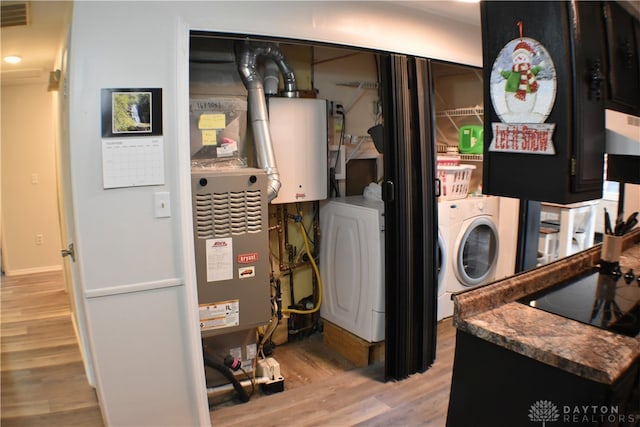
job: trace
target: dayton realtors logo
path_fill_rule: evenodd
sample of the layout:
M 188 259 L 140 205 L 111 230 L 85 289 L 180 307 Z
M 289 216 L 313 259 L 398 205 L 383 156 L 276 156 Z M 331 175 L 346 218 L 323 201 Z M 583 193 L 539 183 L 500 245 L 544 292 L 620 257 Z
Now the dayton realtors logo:
M 601 425 L 604 423 L 632 423 L 640 421 L 640 414 L 621 414 L 618 406 L 614 405 L 610 406 L 604 405 L 564 405 L 559 409 L 557 405 L 550 401 L 546 400 L 540 400 L 531 405 L 528 416 L 531 422 L 542 422 L 542 426 L 545 427 L 547 422 L 552 422 L 561 421 L 563 425 L 592 423 L 595 425 Z
M 530 407 L 528 416 L 531 422 L 542 422 L 543 427 L 546 425 L 546 422 L 550 422 L 557 421 L 559 417 L 559 412 L 557 406 L 550 401 L 545 400 L 541 400 L 536 402 Z

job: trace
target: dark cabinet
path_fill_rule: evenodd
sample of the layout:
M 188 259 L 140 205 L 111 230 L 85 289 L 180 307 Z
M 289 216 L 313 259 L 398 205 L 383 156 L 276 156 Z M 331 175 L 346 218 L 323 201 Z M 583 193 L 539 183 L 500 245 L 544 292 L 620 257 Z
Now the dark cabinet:
M 608 48 L 607 56 L 608 64 L 608 71 L 606 108 L 615 110 L 635 116 L 640 116 L 640 21 L 634 17 L 618 3 L 609 1 L 604 3 L 603 10 Z M 607 179 L 613 181 L 640 184 L 640 156 L 613 154 L 608 154 Z M 635 122 L 637 127 L 637 117 Z
M 640 64 L 639 51 L 640 23 L 617 2 L 607 1 L 603 7 L 608 48 L 607 108 L 613 109 L 634 115 L 640 115 Z
M 462 427 L 484 425 L 495 427 L 530 426 L 545 425 L 535 421 L 553 421 L 548 426 L 569 426 L 618 427 L 637 426 L 640 394 L 639 373 L 640 364 L 636 361 L 611 384 L 600 383 L 517 353 L 462 331 L 457 330 L 455 356 L 446 427 Z M 547 418 L 535 408 L 541 403 L 549 404 Z
M 606 41 L 601 2 L 499 2 L 489 1 L 481 3 L 485 111 L 483 193 L 529 200 L 562 203 L 570 203 L 601 198 L 602 190 L 605 136 L 604 115 L 606 92 Z M 526 86 L 537 77 L 538 101 L 555 92 L 555 99 L 546 110 L 547 117 L 534 125 L 527 123 L 518 123 L 518 114 L 512 114 L 505 120 L 506 115 L 499 112 L 501 100 L 492 98 L 495 94 L 495 85 L 504 84 L 505 98 L 510 84 L 522 93 L 523 99 L 537 88 Z M 541 153 L 534 150 L 500 150 L 511 138 L 496 138 L 499 128 L 504 130 L 505 126 L 521 130 L 505 132 L 515 135 L 525 129 L 537 126 L 554 126 L 551 139 L 556 152 Z M 533 40 L 532 65 L 537 59 L 539 66 L 531 66 L 527 75 L 510 83 L 509 76 L 518 67 L 517 48 L 522 45 L 518 41 Z M 513 64 L 500 63 L 506 49 L 513 58 Z M 519 148 L 526 148 L 527 135 L 521 137 Z M 500 64 L 505 71 L 498 74 L 495 69 Z M 546 67 L 548 72 L 544 75 L 537 71 Z M 541 61 L 542 52 L 547 60 Z

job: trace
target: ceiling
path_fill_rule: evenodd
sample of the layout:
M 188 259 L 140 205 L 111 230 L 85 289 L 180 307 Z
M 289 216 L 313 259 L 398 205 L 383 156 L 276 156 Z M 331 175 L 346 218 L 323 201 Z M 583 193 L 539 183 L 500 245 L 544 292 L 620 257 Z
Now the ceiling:
M 14 54 L 23 57 L 22 62 L 14 65 L 1 62 L 0 68 L 2 84 L 18 84 L 40 80 L 46 81 L 50 72 L 56 68 L 56 58 L 71 18 L 73 0 L 61 1 L 40 1 L 29 1 L 30 23 L 25 26 L 6 27 L 1 29 L 0 52 L 1 57 Z M 453 0 L 443 1 L 426 0 L 428 1 L 393 1 L 400 5 L 429 12 L 440 15 L 447 16 L 459 21 L 479 25 L 479 10 L 478 3 L 467 3 Z M 3 5 L 17 2 L 0 0 Z
M 466 24 L 470 24 L 480 26 L 480 13 L 479 0 L 440 0 L 442 1 L 433 0 L 419 1 L 414 0 L 410 1 L 393 1 L 393 3 L 415 9 L 428 12 L 432 14 L 447 17 Z
M 71 18 L 73 0 L 61 1 L 50 1 L 27 1 L 30 11 L 30 22 L 27 26 L 6 27 L 1 29 L 0 46 L 1 57 L 13 54 L 22 56 L 23 61 L 15 65 L 7 64 L 0 60 L 1 80 L 2 84 L 16 84 L 31 81 L 48 79 L 49 72 L 56 68 L 56 56 L 61 45 Z M 392 1 L 398 5 L 424 11 L 449 18 L 467 24 L 480 25 L 479 3 L 474 3 L 467 0 L 445 0 L 441 1 L 429 0 L 422 1 Z M 622 0 L 622 4 L 632 11 L 636 16 L 640 16 L 640 3 L 632 0 Z M 2 5 L 16 2 L 0 0 Z
M 23 59 L 21 63 L 13 65 L 0 60 L 1 80 L 3 85 L 30 82 L 41 80 L 47 81 L 49 73 L 56 68 L 56 57 L 66 35 L 66 29 L 71 18 L 72 1 L 29 1 L 28 6 L 29 23 L 24 26 L 18 26 L 2 27 L 0 37 L 0 54 L 2 58 L 8 55 L 20 55 Z M 19 3 L 1 0 L 3 5 Z

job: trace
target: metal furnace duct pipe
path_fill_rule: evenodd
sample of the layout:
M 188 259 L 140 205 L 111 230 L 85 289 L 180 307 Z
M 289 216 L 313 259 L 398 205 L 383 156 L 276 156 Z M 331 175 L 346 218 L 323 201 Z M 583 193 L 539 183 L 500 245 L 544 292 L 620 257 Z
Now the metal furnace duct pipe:
M 279 77 L 280 71 L 277 64 L 271 60 L 267 60 L 264 65 L 264 69 L 263 74 L 264 74 L 263 83 L 266 97 L 272 96 L 276 96 L 278 92 Z
M 239 73 L 248 92 L 248 105 L 256 147 L 258 166 L 265 170 L 269 181 L 268 186 L 268 201 L 270 202 L 276 197 L 281 186 L 280 178 L 276 163 L 269 126 L 268 113 L 263 81 L 261 76 L 257 69 L 257 62 L 259 57 L 264 57 L 275 62 L 283 75 L 284 83 L 284 90 L 283 95 L 287 97 L 297 97 L 297 88 L 294 73 L 277 47 L 271 44 L 250 44 L 246 42 L 236 46 L 236 58 Z

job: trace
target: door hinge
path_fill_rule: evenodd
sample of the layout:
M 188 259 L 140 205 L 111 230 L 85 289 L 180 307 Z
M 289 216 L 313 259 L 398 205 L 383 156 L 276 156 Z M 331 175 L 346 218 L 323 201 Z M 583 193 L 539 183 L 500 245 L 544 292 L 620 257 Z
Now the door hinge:
M 73 262 L 75 262 L 75 251 L 74 244 L 72 243 L 70 243 L 67 249 L 62 249 L 61 252 L 61 256 L 63 257 L 70 256 Z
M 575 176 L 576 174 L 576 161 L 575 157 L 572 157 L 571 160 L 571 176 Z

